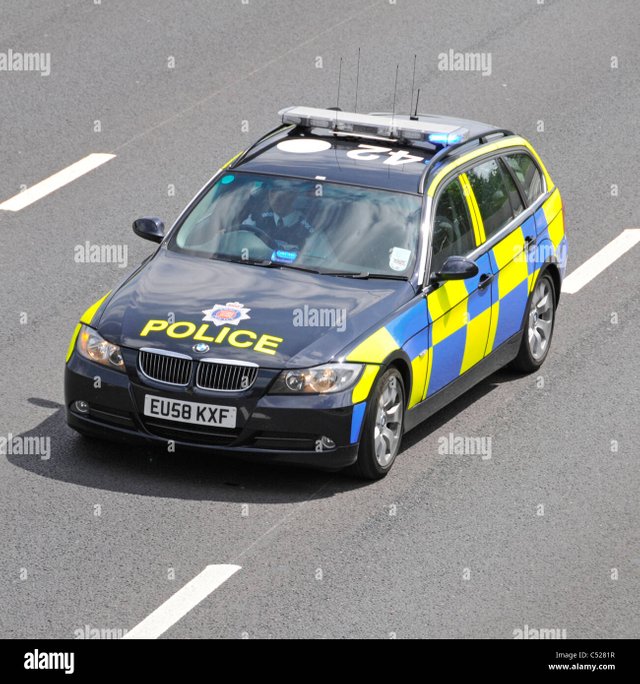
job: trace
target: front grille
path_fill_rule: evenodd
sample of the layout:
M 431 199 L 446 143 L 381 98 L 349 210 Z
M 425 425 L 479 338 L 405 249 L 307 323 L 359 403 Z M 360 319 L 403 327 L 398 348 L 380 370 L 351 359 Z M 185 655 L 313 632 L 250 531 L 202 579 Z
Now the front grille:
M 219 361 L 200 361 L 196 375 L 196 385 L 203 389 L 223 391 L 240 391 L 248 389 L 254 384 L 257 377 L 258 369 L 257 365 L 251 364 L 231 363 Z
M 174 385 L 186 386 L 190 381 L 192 369 L 192 360 L 186 357 L 149 350 L 141 350 L 139 353 L 139 366 L 142 373 L 149 378 L 157 381 Z

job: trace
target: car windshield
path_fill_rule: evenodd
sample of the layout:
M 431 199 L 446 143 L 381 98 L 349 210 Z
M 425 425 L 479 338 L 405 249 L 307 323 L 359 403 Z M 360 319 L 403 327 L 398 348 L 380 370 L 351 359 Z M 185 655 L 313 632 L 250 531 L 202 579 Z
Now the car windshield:
M 420 196 L 326 182 L 320 179 L 307 180 L 234 172 L 225 173 L 194 207 L 170 240 L 169 249 L 207 258 L 229 260 L 261 265 L 284 266 L 322 272 L 385 277 L 408 278 L 411 274 L 416 260 L 421 208 Z

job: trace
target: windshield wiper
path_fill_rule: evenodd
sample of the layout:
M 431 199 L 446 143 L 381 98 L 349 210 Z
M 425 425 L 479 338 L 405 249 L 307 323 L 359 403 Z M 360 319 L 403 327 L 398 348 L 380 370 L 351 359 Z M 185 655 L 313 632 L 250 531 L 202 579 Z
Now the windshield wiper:
M 322 269 L 318 269 L 287 263 L 274 261 L 267 259 L 236 258 L 222 254 L 213 254 L 210 258 L 214 260 L 221 260 L 234 263 L 253 265 L 270 268 L 286 268 L 315 274 L 336 276 L 337 277 L 348 277 L 356 279 L 378 279 L 409 280 L 406 276 L 391 274 L 384 274 L 364 272 L 345 272 Z
M 351 277 L 357 279 L 381 279 L 402 280 L 406 281 L 409 277 L 396 274 L 385 274 L 364 272 L 358 273 L 353 272 L 341 273 L 333 272 L 335 273 L 328 272 L 328 274 L 333 275 L 337 275 L 345 277 Z
M 237 258 L 222 254 L 213 254 L 210 258 L 214 260 L 221 260 L 233 263 L 246 264 L 272 268 L 288 268 L 318 274 L 324 274 L 325 272 L 320 270 L 296 265 L 281 262 L 277 262 L 267 259 Z
M 335 271 L 327 269 L 315 269 L 292 264 L 274 262 L 273 267 L 281 267 L 295 269 L 323 275 L 327 275 L 339 277 L 363 278 L 376 277 L 383 277 L 376 274 L 371 275 L 367 272 Z
M 328 269 L 316 269 L 288 263 L 280 262 L 269 262 L 258 265 L 274 267 L 288 268 L 317 274 L 341 277 L 348 277 L 356 279 L 369 279 L 367 278 L 382 279 L 407 280 L 409 279 L 405 276 L 393 274 L 388 275 L 375 273 L 363 272 L 340 271 L 336 271 Z
M 238 258 L 220 253 L 213 253 L 210 258 L 212 260 L 220 260 L 232 263 L 246 264 L 253 265 L 266 266 L 270 266 L 272 262 L 269 260 L 260 259 L 244 258 Z
M 408 276 L 401 275 L 397 274 L 387 274 L 373 273 L 373 274 L 367 274 L 367 278 L 378 279 L 404 280 L 405 281 L 409 280 Z
M 307 272 L 317 274 L 325 274 L 325 271 L 308 267 L 305 267 L 288 263 L 280 262 L 275 262 L 271 261 L 268 265 L 275 268 L 287 268 Z

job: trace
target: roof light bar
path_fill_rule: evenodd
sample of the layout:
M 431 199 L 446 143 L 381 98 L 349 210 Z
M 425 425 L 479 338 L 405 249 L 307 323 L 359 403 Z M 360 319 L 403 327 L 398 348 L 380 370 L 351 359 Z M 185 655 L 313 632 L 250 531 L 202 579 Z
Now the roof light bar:
M 430 143 L 441 145 L 449 145 L 456 144 L 464 140 L 465 136 L 455 132 L 453 133 L 432 133 L 428 134 L 428 139 Z
M 306 128 L 325 128 L 340 132 L 370 136 L 425 142 L 442 146 L 456 144 L 465 140 L 469 133 L 468 129 L 459 126 L 395 118 L 390 116 L 368 115 L 334 110 L 296 106 L 282 109 L 279 113 L 284 124 L 292 124 Z

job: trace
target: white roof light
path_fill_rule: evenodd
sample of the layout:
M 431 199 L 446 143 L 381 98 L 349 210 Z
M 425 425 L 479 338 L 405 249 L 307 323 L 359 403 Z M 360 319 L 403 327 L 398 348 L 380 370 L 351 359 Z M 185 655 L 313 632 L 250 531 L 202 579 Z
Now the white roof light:
M 365 135 L 372 135 L 381 137 L 429 142 L 435 145 L 451 145 L 466 140 L 469 130 L 459 126 L 395 118 L 390 116 L 369 115 L 326 109 L 297 106 L 282 109 L 279 113 L 284 124 L 292 124 L 308 128 L 325 128 L 340 132 Z

